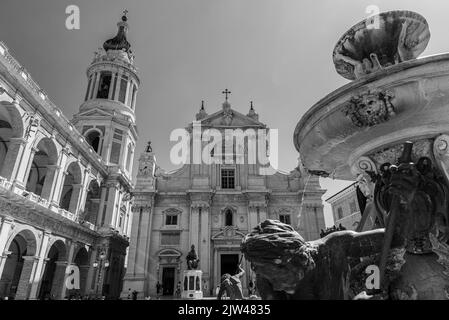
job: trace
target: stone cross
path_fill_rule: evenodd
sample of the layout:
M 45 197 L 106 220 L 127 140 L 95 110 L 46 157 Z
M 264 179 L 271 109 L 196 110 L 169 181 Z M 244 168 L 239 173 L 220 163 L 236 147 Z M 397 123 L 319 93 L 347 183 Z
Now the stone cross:
M 226 90 L 221 93 L 225 94 L 225 99 L 227 102 L 228 98 L 228 94 L 232 94 L 230 93 L 232 92 L 227 89 L 224 89 Z

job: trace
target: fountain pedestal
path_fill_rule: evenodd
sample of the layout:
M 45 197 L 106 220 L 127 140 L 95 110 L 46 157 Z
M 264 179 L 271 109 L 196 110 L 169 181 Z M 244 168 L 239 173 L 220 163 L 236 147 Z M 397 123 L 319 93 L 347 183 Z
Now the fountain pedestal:
M 202 278 L 202 270 L 185 270 L 183 273 L 183 281 L 181 297 L 184 299 L 203 299 L 203 293 L 201 288 Z

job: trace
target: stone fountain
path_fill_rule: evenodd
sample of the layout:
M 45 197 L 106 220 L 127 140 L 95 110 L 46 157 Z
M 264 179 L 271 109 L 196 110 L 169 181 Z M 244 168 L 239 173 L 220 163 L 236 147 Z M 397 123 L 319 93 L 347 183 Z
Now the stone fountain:
M 375 19 L 379 25 L 372 25 L 373 18 L 360 22 L 342 36 L 335 47 L 333 57 L 336 71 L 351 82 L 326 96 L 307 111 L 298 124 L 294 133 L 294 144 L 299 153 L 305 170 L 312 174 L 344 180 L 357 180 L 367 200 L 358 232 L 346 231 L 337 232 L 317 241 L 305 242 L 294 231 L 271 221 L 266 222 L 247 236 L 242 244 L 242 250 L 259 276 L 264 298 L 349 299 L 364 291 L 370 296 L 385 299 L 449 299 L 449 53 L 417 59 L 427 46 L 430 36 L 428 24 L 421 15 L 408 11 L 392 11 L 379 14 Z M 366 267 L 371 264 L 379 268 L 380 287 L 370 291 L 365 287 Z M 275 275 L 287 270 L 293 275 L 289 278 L 277 279 Z M 262 250 L 271 250 L 269 254 L 261 259 Z M 336 294 L 323 295 L 322 290 Z M 319 284 L 324 280 L 328 285 Z

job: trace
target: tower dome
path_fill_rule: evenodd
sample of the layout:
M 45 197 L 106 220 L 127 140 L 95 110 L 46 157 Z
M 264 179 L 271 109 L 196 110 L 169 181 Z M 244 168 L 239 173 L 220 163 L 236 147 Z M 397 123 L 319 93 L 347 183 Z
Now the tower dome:
M 80 108 L 80 113 L 92 109 L 101 109 L 113 114 L 117 114 L 125 117 L 129 117 L 131 122 L 135 123 L 135 109 L 137 92 L 140 82 L 136 67 L 134 65 L 134 55 L 131 49 L 131 45 L 127 39 L 128 25 L 127 10 L 125 10 L 119 22 L 117 23 L 118 29 L 116 36 L 105 41 L 102 47 L 95 53 L 95 57 L 87 70 L 88 84 L 84 102 Z
M 106 52 L 110 50 L 122 50 L 126 52 L 130 52 L 130 49 L 131 45 L 127 40 L 127 34 L 128 28 L 127 17 L 126 15 L 127 11 L 125 11 L 125 12 L 121 19 L 122 21 L 117 23 L 118 29 L 117 35 L 115 37 L 108 40 L 104 42 L 103 47 Z

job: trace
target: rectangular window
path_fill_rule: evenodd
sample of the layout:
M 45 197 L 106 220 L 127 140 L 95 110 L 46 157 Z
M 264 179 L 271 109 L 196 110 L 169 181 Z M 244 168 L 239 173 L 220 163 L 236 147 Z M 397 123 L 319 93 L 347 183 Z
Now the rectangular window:
M 123 131 L 119 129 L 115 129 L 114 132 L 112 145 L 111 149 L 110 162 L 114 164 L 119 164 L 120 160 L 121 148 L 122 145 Z
M 291 224 L 291 218 L 289 214 L 280 214 L 279 219 L 280 222 L 287 224 Z
M 166 225 L 177 225 L 178 217 L 178 215 L 174 214 L 169 214 L 167 215 L 166 216 Z
M 356 212 L 357 210 L 356 204 L 355 201 L 351 201 L 350 204 L 350 212 L 351 214 Z
M 126 94 L 127 84 L 128 81 L 127 77 L 122 77 L 121 80 L 120 85 L 119 98 L 118 100 L 123 103 L 125 103 Z
M 175 233 L 171 232 L 169 233 L 161 233 L 161 245 L 179 245 L 180 243 L 180 233 Z
M 221 172 L 221 185 L 222 189 L 234 189 L 235 187 L 235 170 L 233 169 L 222 169 Z
M 340 206 L 337 210 L 338 220 L 342 219 L 343 217 L 343 211 L 341 207 Z
M 112 142 L 112 145 L 110 158 L 110 162 L 114 164 L 119 164 L 120 158 L 121 147 L 121 143 L 117 142 L 113 141 L 115 142 Z

